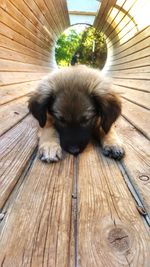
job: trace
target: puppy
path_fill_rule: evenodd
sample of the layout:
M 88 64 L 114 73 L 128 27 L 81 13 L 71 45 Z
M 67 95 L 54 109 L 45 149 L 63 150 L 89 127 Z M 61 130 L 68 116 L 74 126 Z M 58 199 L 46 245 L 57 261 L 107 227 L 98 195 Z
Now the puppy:
M 120 159 L 124 154 L 124 150 L 111 126 L 117 119 L 121 112 L 121 103 L 118 97 L 111 89 L 111 82 L 106 79 L 99 70 L 89 68 L 88 66 L 79 66 L 62 68 L 54 71 L 42 80 L 38 87 L 36 92 L 32 95 L 29 101 L 29 110 L 38 121 L 40 126 L 39 154 L 42 161 L 53 162 L 60 160 L 62 157 L 62 149 L 74 155 L 76 155 L 83 151 L 94 133 L 96 132 L 101 143 L 104 155 L 111 157 L 115 159 Z

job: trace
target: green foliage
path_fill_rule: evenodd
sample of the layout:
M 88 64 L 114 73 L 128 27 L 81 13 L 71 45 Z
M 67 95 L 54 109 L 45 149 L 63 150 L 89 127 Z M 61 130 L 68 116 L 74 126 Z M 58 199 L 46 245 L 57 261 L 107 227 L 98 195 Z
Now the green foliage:
M 61 66 L 65 66 L 69 65 L 70 62 L 72 57 L 76 51 L 79 46 L 79 45 L 81 38 L 81 34 L 77 34 L 75 30 L 73 29 L 71 29 L 68 35 L 64 33 L 61 36 L 58 40 L 57 43 L 55 51 L 56 56 L 56 60 L 57 64 Z
M 70 64 L 72 57 L 75 53 L 75 52 L 79 52 L 80 56 L 78 60 L 79 63 L 82 64 L 90 65 L 94 67 L 102 68 L 104 65 L 106 59 L 107 53 L 107 52 L 104 35 L 101 33 L 95 30 L 95 28 L 91 27 L 87 27 L 84 31 L 79 34 L 73 29 L 70 30 L 69 34 L 67 34 L 63 33 L 59 39 L 58 39 L 56 47 L 56 60 L 58 65 L 62 66 L 66 66 Z M 95 50 L 93 53 L 93 40 L 95 43 Z
M 107 55 L 107 50 L 105 40 L 103 33 L 102 33 L 98 31 L 94 28 L 92 27 L 88 27 L 84 32 L 82 36 L 81 44 L 79 49 L 81 56 L 81 58 L 80 63 L 83 64 L 90 65 L 94 67 L 102 68 L 104 66 Z M 95 49 L 93 53 L 93 50 L 93 40 L 95 43 Z

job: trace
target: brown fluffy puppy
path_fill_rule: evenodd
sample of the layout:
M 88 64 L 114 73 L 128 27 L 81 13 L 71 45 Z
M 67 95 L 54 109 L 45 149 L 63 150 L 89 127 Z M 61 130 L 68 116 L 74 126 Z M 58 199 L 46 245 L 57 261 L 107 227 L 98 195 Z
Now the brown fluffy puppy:
M 91 138 L 93 133 L 97 131 L 102 146 L 104 155 L 117 159 L 119 159 L 124 155 L 124 151 L 116 135 L 113 131 L 111 126 L 121 113 L 121 103 L 119 99 L 111 89 L 111 82 L 108 81 L 99 70 L 92 69 L 85 66 L 76 66 L 55 70 L 42 80 L 33 96 L 32 95 L 29 101 L 29 110 L 38 121 L 41 128 L 40 131 L 39 152 L 41 160 L 48 162 L 57 161 L 62 158 L 62 149 L 72 154 L 76 155 L 82 151 L 86 146 Z

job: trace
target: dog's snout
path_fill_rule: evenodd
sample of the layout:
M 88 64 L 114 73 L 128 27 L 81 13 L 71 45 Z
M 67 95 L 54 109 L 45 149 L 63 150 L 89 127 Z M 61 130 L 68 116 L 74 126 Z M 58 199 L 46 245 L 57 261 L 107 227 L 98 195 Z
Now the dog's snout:
M 76 146 L 71 146 L 68 148 L 68 152 L 74 155 L 78 155 L 80 152 L 80 148 Z

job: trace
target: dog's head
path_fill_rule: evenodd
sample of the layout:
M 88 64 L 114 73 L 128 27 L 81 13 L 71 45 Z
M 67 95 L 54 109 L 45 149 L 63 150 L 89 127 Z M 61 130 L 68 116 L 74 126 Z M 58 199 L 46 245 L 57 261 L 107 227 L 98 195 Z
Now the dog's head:
M 105 133 L 108 132 L 112 124 L 117 118 L 120 114 L 121 110 L 121 106 L 120 102 L 118 98 L 114 93 L 102 91 L 101 85 L 91 88 L 91 84 L 84 80 L 84 84 L 81 80 L 79 81 L 73 82 L 74 77 L 65 77 L 65 83 L 62 79 L 58 84 L 58 78 L 56 83 L 52 83 L 45 81 L 39 85 L 39 90 L 30 98 L 29 105 L 29 109 L 36 119 L 38 120 L 41 127 L 45 126 L 47 118 L 47 113 L 51 115 L 53 119 L 54 126 L 59 134 L 60 138 L 60 143 L 63 149 L 73 154 L 78 154 L 85 148 L 89 141 L 91 137 L 93 131 L 99 121 Z

